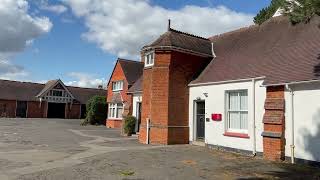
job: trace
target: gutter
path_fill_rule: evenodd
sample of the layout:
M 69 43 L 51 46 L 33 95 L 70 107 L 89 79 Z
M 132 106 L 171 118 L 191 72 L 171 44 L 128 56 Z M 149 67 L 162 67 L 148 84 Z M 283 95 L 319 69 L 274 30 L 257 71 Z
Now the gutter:
M 135 94 L 142 93 L 144 91 L 128 91 L 127 94 Z
M 157 50 L 175 50 L 181 52 L 185 52 L 187 53 L 196 55 L 204 57 L 210 57 L 211 59 L 212 55 L 204 53 L 198 52 L 191 50 L 187 49 L 174 46 L 155 46 L 153 47 L 148 47 L 144 48 L 139 52 L 142 53 L 145 51 L 152 50 L 154 49 L 155 50 L 159 49 Z
M 281 83 L 275 84 L 261 85 L 263 87 L 278 86 L 285 85 L 285 86 L 289 85 L 300 84 L 307 83 L 320 82 L 320 79 L 316 79 L 318 80 L 312 80 L 300 81 L 296 81 L 288 83 Z
M 241 79 L 234 80 L 220 81 L 215 82 L 199 83 L 191 83 L 187 86 L 191 87 L 202 86 L 215 85 L 219 84 L 232 83 L 239 82 L 252 81 L 252 79 L 259 80 L 266 78 L 264 76 L 262 77 L 257 77 L 253 78 Z

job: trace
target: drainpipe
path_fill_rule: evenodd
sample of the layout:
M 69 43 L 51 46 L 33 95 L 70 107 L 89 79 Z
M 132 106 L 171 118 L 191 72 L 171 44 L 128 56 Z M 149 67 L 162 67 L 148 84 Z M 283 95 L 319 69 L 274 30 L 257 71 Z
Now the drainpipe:
M 253 156 L 256 156 L 256 127 L 255 112 L 255 87 L 256 79 L 253 78 L 252 81 L 252 116 L 253 124 L 252 122 L 253 136 L 253 151 L 252 149 Z
M 292 88 L 287 84 L 286 83 L 286 88 L 290 91 L 291 99 L 291 146 L 290 144 L 291 152 L 291 163 L 294 164 L 295 162 L 295 156 L 294 152 L 295 154 L 294 147 L 295 149 L 294 138 L 294 92 Z
M 146 119 L 147 123 L 147 131 L 146 144 L 149 144 L 149 137 L 150 123 L 150 119 L 148 118 Z

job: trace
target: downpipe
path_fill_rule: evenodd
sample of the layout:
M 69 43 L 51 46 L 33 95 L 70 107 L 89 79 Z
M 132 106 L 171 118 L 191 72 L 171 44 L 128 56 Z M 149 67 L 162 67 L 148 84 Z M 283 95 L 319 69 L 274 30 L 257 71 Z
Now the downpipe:
M 295 151 L 294 134 L 294 92 L 292 88 L 287 84 L 286 83 L 286 88 L 290 91 L 291 101 L 291 146 L 290 144 L 291 152 L 291 163 L 294 164 L 295 162 Z
M 256 154 L 256 127 L 255 112 L 255 89 L 256 79 L 252 79 L 252 116 L 253 124 L 252 122 L 253 136 L 253 146 L 252 155 L 253 157 L 256 156 L 257 152 Z
M 150 140 L 149 142 L 149 136 L 150 132 L 149 134 L 150 130 L 150 119 L 148 118 L 146 119 L 147 123 L 147 134 L 146 132 L 147 136 L 146 139 L 146 144 L 149 144 Z

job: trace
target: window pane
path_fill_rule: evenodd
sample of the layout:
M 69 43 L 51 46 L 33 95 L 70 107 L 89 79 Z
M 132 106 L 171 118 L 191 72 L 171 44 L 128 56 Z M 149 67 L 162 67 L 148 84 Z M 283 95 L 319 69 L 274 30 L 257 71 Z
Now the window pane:
M 119 84 L 120 84 L 119 87 L 120 85 L 119 89 L 123 89 L 123 81 L 120 81 Z
M 247 91 L 243 91 L 241 92 L 240 93 L 240 109 L 243 110 L 248 110 L 248 96 Z
M 153 64 L 154 60 L 154 53 L 151 53 L 150 56 L 151 59 L 150 64 Z
M 146 55 L 146 64 L 149 65 L 149 55 Z
M 118 108 L 117 111 L 117 117 L 115 118 L 122 118 L 123 109 L 122 108 Z
M 115 114 L 116 116 L 115 112 L 116 114 L 115 108 L 112 108 L 112 117 L 116 117 Z
M 232 110 L 238 110 L 240 109 L 239 104 L 239 100 L 238 93 L 236 92 L 230 92 L 229 95 L 229 109 Z
M 239 112 L 229 112 L 229 128 L 234 129 L 240 129 L 240 125 Z
M 241 112 L 240 117 L 241 129 L 245 129 L 244 130 L 248 129 L 248 112 Z

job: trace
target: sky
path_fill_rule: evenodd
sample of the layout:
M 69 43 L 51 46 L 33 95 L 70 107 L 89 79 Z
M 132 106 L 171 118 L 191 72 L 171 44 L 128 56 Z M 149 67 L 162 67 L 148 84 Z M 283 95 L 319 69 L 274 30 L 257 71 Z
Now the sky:
M 167 21 L 171 18 L 171 25 L 175 29 L 205 37 L 212 36 L 253 24 L 253 17 L 264 7 L 268 6 L 271 0 L 138 0 L 0 0 L 0 79 L 38 82 L 43 83 L 52 79 L 61 79 L 67 85 L 86 87 L 96 87 L 101 84 L 105 86 L 109 78 L 118 57 L 139 61 L 139 51 L 141 47 L 153 41 L 167 30 Z

